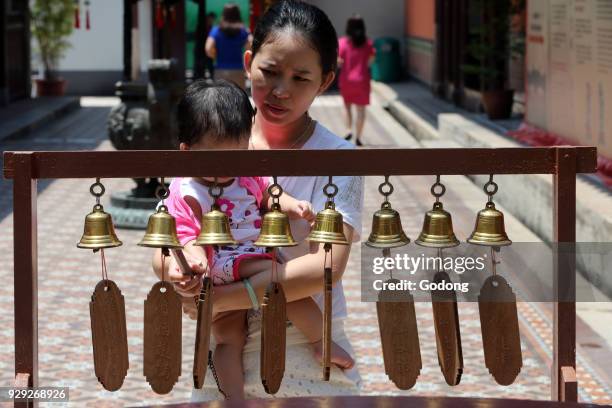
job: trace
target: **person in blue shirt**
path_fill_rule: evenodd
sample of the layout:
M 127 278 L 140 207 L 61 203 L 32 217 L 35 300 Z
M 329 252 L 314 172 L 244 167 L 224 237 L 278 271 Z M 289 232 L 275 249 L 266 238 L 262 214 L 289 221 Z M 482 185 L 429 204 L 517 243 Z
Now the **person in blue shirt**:
M 243 62 L 243 53 L 245 49 L 250 49 L 252 40 L 252 36 L 243 24 L 239 6 L 234 3 L 227 3 L 223 10 L 220 24 L 212 28 L 206 42 L 205 49 L 207 56 L 216 60 L 214 73 L 216 79 L 224 79 L 232 81 L 241 87 L 245 89 L 245 78 Z

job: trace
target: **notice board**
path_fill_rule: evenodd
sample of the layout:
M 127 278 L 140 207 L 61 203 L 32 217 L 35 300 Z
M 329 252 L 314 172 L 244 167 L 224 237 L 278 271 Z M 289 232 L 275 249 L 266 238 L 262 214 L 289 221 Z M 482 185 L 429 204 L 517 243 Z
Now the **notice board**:
M 529 0 L 528 5 L 527 38 L 527 122 L 579 144 L 597 146 L 599 154 L 612 159 L 612 0 Z

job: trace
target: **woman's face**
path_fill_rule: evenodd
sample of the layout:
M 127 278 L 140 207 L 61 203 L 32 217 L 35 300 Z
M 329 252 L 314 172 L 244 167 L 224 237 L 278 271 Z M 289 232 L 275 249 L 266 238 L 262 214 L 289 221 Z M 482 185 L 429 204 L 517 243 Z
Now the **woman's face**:
M 288 125 L 301 118 L 311 105 L 315 97 L 323 92 L 333 81 L 334 73 L 323 75 L 318 52 L 312 48 L 306 39 L 293 31 L 285 31 L 277 34 L 272 41 L 264 43 L 254 57 L 251 51 L 245 52 L 245 67 L 251 83 L 252 96 L 258 111 L 265 121 L 278 125 Z

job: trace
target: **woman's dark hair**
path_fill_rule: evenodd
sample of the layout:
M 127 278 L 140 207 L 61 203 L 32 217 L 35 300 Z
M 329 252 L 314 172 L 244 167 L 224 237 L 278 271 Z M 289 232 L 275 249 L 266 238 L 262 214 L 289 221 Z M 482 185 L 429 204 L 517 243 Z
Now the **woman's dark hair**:
M 366 40 L 367 40 L 365 23 L 361 16 L 357 15 L 354 15 L 348 19 L 346 27 L 346 34 L 349 38 L 352 44 L 356 47 L 360 47 L 365 44 Z
M 254 113 L 254 110 L 245 91 L 240 87 L 232 82 L 224 80 L 219 80 L 208 83 L 203 80 L 198 80 L 189 85 L 186 89 L 184 94 L 177 107 L 177 116 L 179 131 L 178 137 L 180 142 L 189 145 L 196 143 L 204 137 L 213 138 L 217 141 L 241 141 L 250 136 Z
M 320 56 L 320 61 L 323 74 L 327 74 L 336 70 L 338 50 L 338 43 L 335 29 L 325 13 L 317 7 L 302 1 L 292 0 L 281 0 L 270 7 L 266 13 L 260 18 L 254 31 L 252 49 L 253 57 L 266 42 L 272 40 L 280 31 L 294 30 L 300 33 L 309 41 L 312 48 L 316 50 Z
M 232 37 L 238 35 L 240 31 L 244 26 L 241 16 L 240 9 L 238 5 L 234 3 L 227 3 L 224 7 L 222 12 L 221 19 L 219 27 L 223 34 Z

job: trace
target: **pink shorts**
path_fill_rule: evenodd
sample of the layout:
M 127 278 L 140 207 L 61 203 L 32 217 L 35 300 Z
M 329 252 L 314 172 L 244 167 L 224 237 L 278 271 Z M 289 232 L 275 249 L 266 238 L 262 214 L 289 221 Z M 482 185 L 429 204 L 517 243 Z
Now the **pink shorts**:
M 212 254 L 212 259 L 208 259 L 211 266 L 211 274 L 213 281 L 213 285 L 222 285 L 234 282 L 240 280 L 239 267 L 242 260 L 249 259 L 272 259 L 271 254 L 266 252 L 266 248 L 260 247 L 237 245 L 239 246 L 222 246 Z

